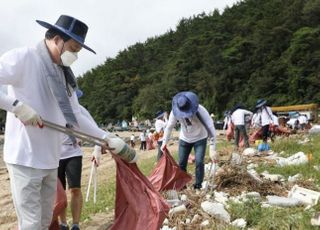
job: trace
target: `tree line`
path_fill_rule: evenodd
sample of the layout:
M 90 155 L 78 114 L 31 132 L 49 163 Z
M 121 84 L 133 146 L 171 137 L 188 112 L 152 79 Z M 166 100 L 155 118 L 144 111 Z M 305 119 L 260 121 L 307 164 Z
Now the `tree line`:
M 147 39 L 144 43 L 137 43 L 119 52 L 115 58 L 107 58 L 104 63 L 92 69 L 78 78 L 79 87 L 84 91 L 84 95 L 79 102 L 88 109 L 99 123 L 105 123 L 125 119 L 131 120 L 132 115 L 141 119 L 153 118 L 157 110 L 171 110 L 171 99 L 179 91 L 190 90 L 198 94 L 200 101 L 209 111 L 221 117 L 224 111 L 231 108 L 237 103 L 241 103 L 249 109 L 254 108 L 256 100 L 260 98 L 267 99 L 270 105 L 290 105 L 304 103 L 318 103 L 320 98 L 319 82 L 320 58 L 320 0 L 245 0 L 225 9 L 222 13 L 215 9 L 207 14 L 203 13 L 189 18 L 181 19 L 174 30 L 168 30 L 165 34 Z

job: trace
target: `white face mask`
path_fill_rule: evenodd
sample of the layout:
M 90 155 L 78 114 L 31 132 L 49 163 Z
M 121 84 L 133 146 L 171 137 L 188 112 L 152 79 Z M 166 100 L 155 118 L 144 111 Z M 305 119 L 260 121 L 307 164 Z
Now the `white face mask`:
M 68 67 L 74 62 L 77 60 L 78 56 L 77 52 L 72 52 L 67 50 L 61 54 L 61 60 L 63 65 Z

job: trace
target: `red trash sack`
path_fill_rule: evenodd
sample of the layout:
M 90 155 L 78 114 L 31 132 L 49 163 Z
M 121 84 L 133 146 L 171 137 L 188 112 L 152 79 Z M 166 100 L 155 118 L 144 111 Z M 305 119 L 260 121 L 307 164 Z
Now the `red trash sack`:
M 148 178 L 152 184 L 155 189 L 156 190 L 160 192 L 163 191 L 174 189 L 178 191 L 180 191 L 188 183 L 192 180 L 192 176 L 186 172 L 181 169 L 180 168 L 167 149 L 163 152 L 163 153 L 155 168 L 152 172 L 150 176 Z
M 231 139 L 234 139 L 234 128 L 235 128 L 233 123 L 231 122 L 229 122 L 228 125 L 226 132 L 226 135 L 227 141 L 231 141 Z
M 256 130 L 251 134 L 249 138 L 249 141 L 251 144 L 256 143 L 254 142 L 258 139 L 261 139 L 262 137 L 262 129 L 263 131 L 262 127 Z
M 140 171 L 135 163 L 130 164 L 121 159 L 117 156 L 113 156 L 116 162 L 116 192 L 115 215 L 114 223 L 110 229 L 113 230 L 139 230 L 143 229 L 154 230 L 159 230 L 169 211 L 169 207 L 162 196 L 153 187 L 149 181 Z
M 49 227 L 49 230 L 58 230 L 60 229 L 58 219 L 58 217 L 61 213 L 67 206 L 67 197 L 64 189 L 59 179 L 57 179 L 57 184 L 56 197 L 54 206 L 53 215 L 52 221 Z

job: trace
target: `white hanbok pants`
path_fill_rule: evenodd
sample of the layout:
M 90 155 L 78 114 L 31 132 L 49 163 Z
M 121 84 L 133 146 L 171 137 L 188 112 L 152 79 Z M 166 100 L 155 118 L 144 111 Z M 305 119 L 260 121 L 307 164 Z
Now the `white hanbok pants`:
M 13 201 L 15 207 L 18 223 L 19 230 L 47 230 L 51 222 L 52 218 L 57 182 L 57 169 L 38 169 L 12 164 L 7 164 L 10 178 L 11 190 Z

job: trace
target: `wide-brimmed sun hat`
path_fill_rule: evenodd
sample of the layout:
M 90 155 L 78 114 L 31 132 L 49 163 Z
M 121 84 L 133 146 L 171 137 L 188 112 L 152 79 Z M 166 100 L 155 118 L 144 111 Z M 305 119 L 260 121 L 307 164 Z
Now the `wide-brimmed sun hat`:
M 77 98 L 81 98 L 83 95 L 84 94 L 83 91 L 77 88 L 76 90 L 76 94 Z
M 155 117 L 156 115 L 156 119 L 159 119 L 163 117 L 165 112 L 161 110 L 157 112 L 156 111 Z
M 197 95 L 195 93 L 188 91 L 182 91 L 184 92 L 180 92 L 173 97 L 172 104 L 172 110 L 175 117 L 179 119 L 180 118 L 187 118 L 191 117 L 198 111 L 199 103 Z
M 265 105 L 267 102 L 265 99 L 258 99 L 256 103 L 256 108 L 259 108 Z
M 65 34 L 70 37 L 77 42 L 84 48 L 96 54 L 96 52 L 92 49 L 86 45 L 84 44 L 86 35 L 88 30 L 88 26 L 84 23 L 77 19 L 73 17 L 65 15 L 61 15 L 55 24 L 53 25 L 49 23 L 39 20 L 35 21 L 45 28 L 49 29 L 53 28 Z

